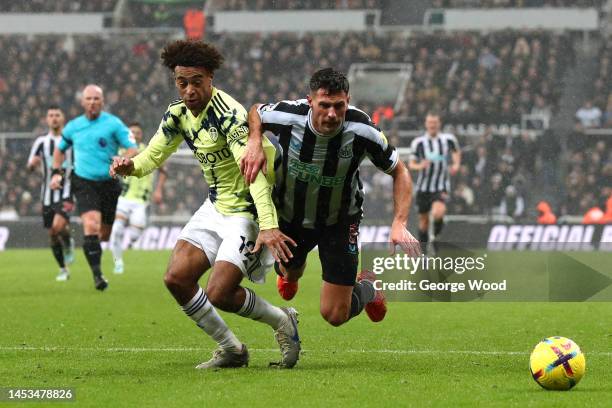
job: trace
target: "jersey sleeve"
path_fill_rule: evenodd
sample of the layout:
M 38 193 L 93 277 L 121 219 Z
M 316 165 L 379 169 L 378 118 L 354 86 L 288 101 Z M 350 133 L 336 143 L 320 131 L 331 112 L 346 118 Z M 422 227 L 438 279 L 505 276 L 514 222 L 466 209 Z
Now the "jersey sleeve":
M 157 131 L 150 141 L 147 147 L 140 153 L 133 158 L 134 168 L 132 175 L 138 177 L 142 177 L 147 175 L 157 168 L 159 168 L 168 157 L 177 150 L 182 140 L 180 125 L 180 121 L 176 115 L 172 113 L 170 106 L 164 115 Z
M 116 123 L 115 130 L 114 134 L 120 146 L 126 149 L 131 148 L 137 148 L 137 145 L 128 127 L 117 117 Z
M 265 175 L 261 172 L 257 175 L 256 179 L 249 187 L 249 191 L 257 210 L 259 226 L 261 231 L 278 227 L 278 220 L 276 210 L 272 200 L 272 190 L 274 183 L 274 164 L 275 149 L 268 139 L 264 137 L 262 142 L 267 161 L 267 174 Z M 246 144 L 249 132 L 248 130 L 247 113 L 242 106 L 237 106 L 225 112 L 221 120 L 221 129 L 226 138 L 229 147 L 238 166 L 240 165 L 240 161 L 246 149 Z
M 60 142 L 57 147 L 60 151 L 64 153 L 67 149 L 71 147 L 73 143 L 72 136 L 72 122 L 69 122 L 66 126 L 62 131 L 62 137 Z
M 309 106 L 306 100 L 298 100 L 296 101 L 286 100 L 275 103 L 261 104 L 257 110 L 261 120 L 263 129 L 265 131 L 269 131 L 277 135 L 280 133 L 280 129 L 284 126 L 291 125 L 297 121 L 303 121 L 304 115 L 308 114 Z
M 424 159 L 424 153 L 421 142 L 420 144 L 418 140 L 420 139 L 416 138 L 412 140 L 410 147 L 410 159 L 418 161 Z
M 391 173 L 397 165 L 399 158 L 397 151 L 393 146 L 389 144 L 383 132 L 373 128 L 373 137 L 368 139 L 369 143 L 366 143 L 366 151 L 367 155 L 376 167 L 386 173 Z
M 28 157 L 27 164 L 31 163 L 35 156 L 36 157 L 40 157 L 41 155 L 42 142 L 42 138 L 38 137 L 35 141 L 32 146 Z
M 458 152 L 460 149 L 460 147 L 457 139 L 455 135 L 451 134 L 449 134 L 448 141 L 448 143 L 450 151 L 454 152 Z

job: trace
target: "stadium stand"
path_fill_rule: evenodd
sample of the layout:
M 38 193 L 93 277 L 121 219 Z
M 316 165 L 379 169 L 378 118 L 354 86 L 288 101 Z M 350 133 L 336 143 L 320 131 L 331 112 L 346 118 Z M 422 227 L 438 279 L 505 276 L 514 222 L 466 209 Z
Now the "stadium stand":
M 612 128 L 612 42 L 612 34 L 603 41 L 596 59 L 597 61 L 596 79 L 592 84 L 592 88 L 590 92 L 593 105 L 602 112 L 599 125 L 606 128 Z
M 588 7 L 601 8 L 605 0 L 477 0 L 433 0 L 432 6 L 436 8 L 505 8 L 558 7 L 571 7 L 586 8 Z
M 305 95 L 307 78 L 318 66 L 334 65 L 347 72 L 352 63 L 370 61 L 386 62 L 397 61 L 413 63 L 413 77 L 397 117 L 408 117 L 410 129 L 418 129 L 426 111 L 433 107 L 441 111 L 447 123 L 481 123 L 486 116 L 488 123 L 519 123 L 521 114 L 532 112 L 538 100 L 542 108 L 554 112 L 558 101 L 558 88 L 551 85 L 561 81 L 563 69 L 573 62 L 572 52 L 559 50 L 566 38 L 558 34 L 504 32 L 485 35 L 465 32 L 455 36 L 419 34 L 405 40 L 400 32 L 381 35 L 372 33 L 328 34 L 273 34 L 268 36 L 210 35 L 209 39 L 219 45 L 226 55 L 226 69 L 219 72 L 215 82 L 248 106 L 254 102 L 301 98 Z M 64 107 L 69 118 L 79 114 L 77 90 L 89 82 L 99 82 L 106 91 L 107 108 L 127 121 L 138 118 L 150 133 L 154 131 L 164 106 L 175 97 L 172 81 L 158 62 L 159 51 L 167 38 L 163 35 L 139 35 L 104 38 L 80 35 L 70 38 L 59 36 L 7 36 L 0 38 L 0 47 L 9 55 L 0 64 L 0 128 L 21 131 L 43 131 L 42 118 L 47 105 L 53 103 Z M 474 192 L 486 188 L 495 192 L 513 185 L 522 194 L 535 158 L 532 149 L 522 147 L 533 142 L 523 138 L 504 140 L 488 135 L 477 141 L 467 138 L 461 141 L 467 146 L 466 159 L 454 195 L 458 197 L 454 210 L 464 213 L 498 213 L 503 195 L 493 193 L 487 203 L 473 198 Z M 35 204 L 23 205 L 16 190 L 18 213 L 36 214 Z M 496 167 L 490 166 L 484 171 L 477 155 L 483 147 L 488 163 L 499 163 Z M 372 113 L 378 107 L 367 103 L 359 106 Z M 198 205 L 201 199 L 185 200 L 181 197 L 181 203 Z M 194 180 L 194 185 L 200 185 L 199 174 Z M 407 146 L 409 141 L 401 140 L 399 146 Z M 44 65 L 32 61 L 47 61 Z
M 32 0 L 28 1 L 0 1 L 0 13 L 6 12 L 13 13 L 66 13 L 105 12 L 111 12 L 118 0 L 56 0 L 52 1 L 44 0 Z
M 214 7 L 221 10 L 247 10 L 251 11 L 274 10 L 297 10 L 320 9 L 380 9 L 384 0 L 214 0 Z

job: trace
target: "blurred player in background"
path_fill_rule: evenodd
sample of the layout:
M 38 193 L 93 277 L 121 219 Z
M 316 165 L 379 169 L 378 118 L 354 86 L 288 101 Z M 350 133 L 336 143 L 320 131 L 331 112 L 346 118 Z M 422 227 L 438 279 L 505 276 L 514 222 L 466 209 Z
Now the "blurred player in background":
M 249 358 L 247 347 L 236 337 L 218 313 L 216 308 L 268 324 L 274 331 L 282 353 L 280 367 L 292 368 L 299 358 L 300 344 L 297 328 L 297 312 L 292 308 L 280 308 L 272 305 L 249 289 L 239 285 L 244 277 L 256 283 L 262 283 L 271 264 L 264 251 L 256 252 L 252 248 L 267 245 L 275 259 L 287 259 L 292 255 L 286 243 L 295 243 L 280 232 L 271 193 L 273 181 L 273 168 L 269 173 L 270 180 L 260 173 L 249 188 L 239 172 L 238 161 L 244 152 L 248 134 L 247 111 L 230 96 L 212 85 L 213 74 L 222 65 L 223 57 L 215 47 L 200 41 L 175 41 L 165 46 L 162 56 L 163 64 L 171 70 L 181 99 L 170 104 L 156 133 L 145 150 L 133 159 L 117 158 L 111 168 L 111 174 L 130 175 L 142 177 L 159 167 L 185 141 L 201 164 L 205 179 L 209 186 L 209 197 L 182 230 L 172 254 L 164 279 L 167 287 L 188 317 L 195 321 L 219 346 L 210 360 L 197 366 L 202 369 L 248 366 Z M 198 280 L 212 266 L 212 270 L 205 292 L 199 285 Z M 273 158 L 275 149 L 268 141 L 268 154 Z
M 31 149 L 27 165 L 29 170 L 33 171 L 40 165 L 43 177 L 42 181 L 41 192 L 43 225 L 49 232 L 51 250 L 60 268 L 56 281 L 65 281 L 69 279 L 69 272 L 66 265 L 74 262 L 74 242 L 70 232 L 69 215 L 73 208 L 72 187 L 69 177 L 72 170 L 72 149 L 68 150 L 62 167 L 67 177 L 60 190 L 51 190 L 51 177 L 54 148 L 61 142 L 61 134 L 65 119 L 62 110 L 56 106 L 51 106 L 47 109 L 46 122 L 49 129 L 48 134 L 37 137 Z
M 279 136 L 280 154 L 274 196 L 279 216 L 280 230 L 298 242 L 293 258 L 276 265 L 278 291 L 286 301 L 294 297 L 298 288 L 298 280 L 304 272 L 308 253 L 318 244 L 323 280 L 320 299 L 320 314 L 332 325 L 339 326 L 360 313 L 364 308 L 372 321 L 381 321 L 386 314 L 386 304 L 382 291 L 375 291 L 373 286 L 374 274 L 365 270 L 357 277 L 359 259 L 358 238 L 364 194 L 359 176 L 359 165 L 367 156 L 377 168 L 393 177 L 394 195 L 394 217 L 390 234 L 391 245 L 401 245 L 409 254 L 418 255 L 418 244 L 406 228 L 411 200 L 412 183 L 408 172 L 393 146 L 389 144 L 384 134 L 371 121 L 368 115 L 349 104 L 349 82 L 345 75 L 329 67 L 316 72 L 310 80 L 310 92 L 306 99 L 253 106 L 249 114 L 249 152 L 241 166 L 247 181 L 252 181 L 267 160 L 262 150 L 262 132 L 269 131 Z
M 62 131 L 62 140 L 55 148 L 54 155 L 51 186 L 55 189 L 59 189 L 65 176 L 61 166 L 67 149 L 72 147 L 74 158 L 74 170 L 71 177 L 78 212 L 83 223 L 84 237 L 83 249 L 93 274 L 95 288 L 103 292 L 109 284 L 104 277 L 100 266 L 102 253 L 100 241 L 108 241 L 115 215 L 118 197 L 121 191 L 121 186 L 119 181 L 110 177 L 108 167 L 121 146 L 127 150 L 125 155 L 132 156 L 137 153 L 136 145 L 131 139 L 129 130 L 119 118 L 107 112 L 102 111 L 104 104 L 103 90 L 98 85 L 87 85 L 82 92 L 81 104 L 85 111 L 84 114 L 70 121 Z
M 441 126 L 441 119 L 439 114 L 435 112 L 429 112 L 426 116 L 425 123 L 426 133 L 414 139 L 411 144 L 411 156 L 409 160 L 409 169 L 418 171 L 418 177 L 416 183 L 416 199 L 419 215 L 419 240 L 422 244 L 423 252 L 427 252 L 427 244 L 429 240 L 429 227 L 430 213 L 433 220 L 433 242 L 431 255 L 435 255 L 438 247 L 436 240 L 443 229 L 446 206 L 450 191 L 450 176 L 454 176 L 459 170 L 461 159 L 461 152 L 457 139 L 453 134 L 440 132 Z
M 114 274 L 120 274 L 124 273 L 123 250 L 122 244 L 126 233 L 128 237 L 128 247 L 134 244 L 140 237 L 147 224 L 149 202 L 151 198 L 155 204 L 161 204 L 163 195 L 163 189 L 166 179 L 166 170 L 160 166 L 158 173 L 157 184 L 153 173 L 141 178 L 133 177 L 128 177 L 123 180 L 123 190 L 118 200 L 116 216 L 113 224 L 110 242 L 110 247 L 112 251 L 114 260 Z M 140 123 L 134 122 L 128 126 L 138 146 L 138 151 L 142 152 L 147 146 L 143 142 L 143 131 Z

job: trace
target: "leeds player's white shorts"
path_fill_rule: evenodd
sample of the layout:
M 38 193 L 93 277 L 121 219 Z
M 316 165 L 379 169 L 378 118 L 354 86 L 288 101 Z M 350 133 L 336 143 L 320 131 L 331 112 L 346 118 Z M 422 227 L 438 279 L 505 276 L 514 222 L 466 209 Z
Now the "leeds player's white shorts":
M 273 264 L 274 259 L 266 247 L 256 254 L 249 252 L 254 246 L 259 231 L 258 224 L 254 221 L 244 217 L 224 215 L 218 212 L 210 201 L 206 200 L 204 204 L 199 208 L 182 230 L 178 238 L 188 242 L 204 251 L 211 265 L 220 260 L 229 262 L 239 267 L 245 277 L 256 283 L 264 283 L 266 274 Z
M 148 204 L 144 203 L 135 202 L 124 198 L 125 197 L 119 197 L 116 212 L 121 215 L 128 219 L 129 225 L 137 227 L 142 228 L 146 227 L 147 223 L 147 210 Z

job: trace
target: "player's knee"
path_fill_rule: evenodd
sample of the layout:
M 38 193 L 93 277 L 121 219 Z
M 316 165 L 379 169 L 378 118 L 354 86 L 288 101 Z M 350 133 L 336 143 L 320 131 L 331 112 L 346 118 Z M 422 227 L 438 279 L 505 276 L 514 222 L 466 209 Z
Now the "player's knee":
M 179 271 L 172 267 L 169 267 L 166 272 L 164 276 L 164 283 L 168 290 L 173 293 L 181 292 L 185 288 L 188 286 L 188 282 Z
M 323 318 L 334 327 L 338 327 L 347 321 L 349 316 L 349 309 L 342 307 L 332 307 L 328 308 L 322 308 L 320 312 Z
M 83 221 L 83 227 L 86 235 L 99 235 L 100 233 L 100 224 L 97 220 L 93 219 L 86 219 L 84 220 Z

